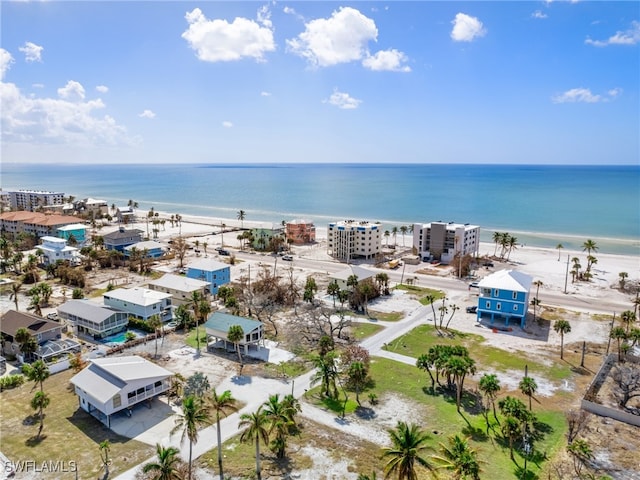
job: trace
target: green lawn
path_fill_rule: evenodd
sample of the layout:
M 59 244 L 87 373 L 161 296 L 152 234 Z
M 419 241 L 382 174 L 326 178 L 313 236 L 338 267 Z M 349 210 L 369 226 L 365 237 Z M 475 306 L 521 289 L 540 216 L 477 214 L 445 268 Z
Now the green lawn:
M 154 455 L 156 449 L 145 444 L 119 436 L 109 430 L 97 420 L 78 408 L 78 398 L 69 387 L 69 380 L 74 374 L 71 370 L 50 376 L 44 383 L 44 390 L 51 398 L 50 406 L 45 410 L 44 430 L 41 439 L 35 438 L 38 430 L 38 423 L 32 425 L 27 422 L 34 413 L 29 404 L 31 399 L 37 390 L 32 388 L 34 382 L 28 382 L 18 388 L 0 393 L 0 430 L 2 434 L 1 452 L 14 462 L 32 460 L 38 463 L 45 461 L 75 461 L 78 466 L 78 479 L 94 479 L 105 472 L 99 471 L 101 464 L 98 444 L 107 439 L 111 442 L 111 455 L 113 463 L 110 469 L 111 475 L 115 476 Z M 76 478 L 74 473 L 69 473 L 67 479 Z
M 371 320 L 384 321 L 393 322 L 398 321 L 404 318 L 404 314 L 401 312 L 380 312 L 369 310 L 369 315 L 368 319 Z
M 485 345 L 485 340 L 483 336 L 454 331 L 456 335 L 452 338 L 445 336 L 438 336 L 433 325 L 421 325 L 406 334 L 388 343 L 385 349 L 394 352 L 409 356 L 417 359 L 422 354 L 427 353 L 430 347 L 437 344 L 454 345 L 460 344 L 467 347 L 471 356 L 477 364 L 500 371 L 516 370 L 523 371 L 527 365 L 530 372 L 540 374 L 552 380 L 560 380 L 568 378 L 572 373 L 568 364 L 557 362 L 549 366 L 528 357 L 526 352 L 513 353 L 498 348 Z
M 351 331 L 352 335 L 356 340 L 360 341 L 371 336 L 376 334 L 384 328 L 383 326 L 373 323 L 368 323 L 358 322 L 352 324 Z
M 445 292 L 438 290 L 427 288 L 410 285 L 403 284 L 395 287 L 397 289 L 405 291 L 414 295 L 421 304 L 426 305 L 430 305 L 432 302 L 427 297 L 432 295 L 435 301 L 440 300 L 446 296 Z

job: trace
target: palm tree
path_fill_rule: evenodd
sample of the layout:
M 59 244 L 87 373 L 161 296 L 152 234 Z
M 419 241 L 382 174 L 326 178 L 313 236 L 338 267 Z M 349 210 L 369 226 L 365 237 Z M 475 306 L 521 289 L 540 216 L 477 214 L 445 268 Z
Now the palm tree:
M 626 333 L 628 333 L 631 325 L 632 324 L 636 321 L 636 314 L 631 310 L 626 310 L 621 313 L 621 322 L 626 325 L 625 326 Z
M 159 315 L 158 314 L 154 314 L 148 319 L 147 323 L 149 327 L 154 329 L 155 343 L 155 350 L 154 357 L 158 358 L 157 357 L 157 341 L 158 333 L 159 329 L 161 329 L 163 325 Z
M 278 394 L 270 395 L 268 400 L 264 404 L 264 413 L 269 423 L 269 434 L 276 433 L 271 443 L 271 448 L 279 459 L 284 458 L 286 449 L 286 438 L 294 428 L 296 426 L 294 418 L 296 412 L 299 406 L 286 397 L 281 401 Z
M 33 353 L 35 353 L 38 349 L 38 344 L 36 340 L 26 328 L 22 327 L 17 330 L 13 340 L 18 343 L 20 351 L 23 355 L 25 359 L 30 359 Z
M 499 423 L 499 421 L 496 413 L 496 409 L 495 402 L 497 395 L 501 388 L 497 375 L 493 374 L 484 374 L 481 378 L 479 382 L 479 389 L 484 395 L 486 400 L 490 403 L 492 407 L 495 420 Z M 488 415 L 487 418 L 487 427 L 489 427 L 488 422 Z
M 496 231 L 494 233 L 493 231 L 492 241 L 495 243 L 494 256 L 495 257 L 497 253 L 497 248 L 500 243 L 502 239 L 502 235 L 504 235 L 500 232 Z
M 239 210 L 237 214 L 237 218 L 241 221 L 241 229 L 244 229 L 243 223 L 245 218 L 246 218 L 246 212 L 243 210 Z
M 34 410 L 38 410 L 39 417 L 40 423 L 38 435 L 39 437 L 43 429 L 44 414 L 43 413 L 44 409 L 49 405 L 50 401 L 50 397 L 46 393 L 38 390 L 31 401 L 31 406 Z
M 574 469 L 578 477 L 582 478 L 581 472 L 582 468 L 587 461 L 594 458 L 593 451 L 591 447 L 585 440 L 581 439 L 577 439 L 569 444 L 567 447 L 568 452 L 573 456 L 574 462 Z
M 269 423 L 269 419 L 263 410 L 263 406 L 260 406 L 257 411 L 250 414 L 246 413 L 241 415 L 240 418 L 239 428 L 247 427 L 242 433 L 240 437 L 240 442 L 255 442 L 256 476 L 258 480 L 261 480 L 260 451 L 260 440 L 264 445 L 268 445 L 269 441 L 269 431 L 268 427 Z
M 627 339 L 627 335 L 625 329 L 619 326 L 612 329 L 609 336 L 617 341 L 618 355 L 618 361 L 622 363 L 622 341 Z
M 40 386 L 40 391 L 43 391 L 43 383 L 50 375 L 49 369 L 43 360 L 38 360 L 29 365 L 25 365 L 24 372 L 28 379 L 32 381 Z
M 526 376 L 519 382 L 519 387 L 521 391 L 524 395 L 528 396 L 529 400 L 529 410 L 532 411 L 532 398 L 537 390 L 537 383 L 532 377 Z
M 223 475 L 222 456 L 221 446 L 222 442 L 221 437 L 220 418 L 221 414 L 226 417 L 230 411 L 237 411 L 236 400 L 228 389 L 221 394 L 219 396 L 214 388 L 208 398 L 208 403 L 211 411 L 215 412 L 216 428 L 217 428 L 218 456 L 218 460 L 220 480 L 224 479 Z
M 594 240 L 588 239 L 583 243 L 582 248 L 583 246 L 583 251 L 587 251 L 587 254 L 590 255 L 592 251 L 596 253 L 599 248 Z
M 384 236 L 386 239 L 386 245 L 388 248 L 389 243 L 390 231 L 385 229 Z
M 177 467 L 180 461 L 178 454 L 179 454 L 179 450 L 174 447 L 164 447 L 157 443 L 156 446 L 156 453 L 158 461 L 145 464 L 142 469 L 145 474 L 151 472 L 153 473 L 150 480 L 181 480 Z
M 110 447 L 110 443 L 108 439 L 103 441 L 99 444 L 99 448 L 102 465 L 105 469 L 105 473 L 104 477 L 106 480 L 109 476 L 109 467 L 112 461 L 109 459 Z
M 188 480 L 191 480 L 192 470 L 192 449 L 193 443 L 197 443 L 198 439 L 198 427 L 205 425 L 210 423 L 210 417 L 208 409 L 199 398 L 190 395 L 183 399 L 182 406 L 182 412 L 176 419 L 175 425 L 171 432 L 173 434 L 177 431 L 182 429 L 181 442 L 187 437 L 189 441 L 188 474 Z
M 349 365 L 347 374 L 348 376 L 349 384 L 353 386 L 356 392 L 356 402 L 361 405 L 359 398 L 359 394 L 362 388 L 366 385 L 368 374 L 367 370 L 363 362 L 355 361 Z
M 337 398 L 338 394 L 336 384 L 336 380 L 338 376 L 336 365 L 336 354 L 333 352 L 329 352 L 325 355 L 319 355 L 312 358 L 316 371 L 314 375 L 311 379 L 311 385 L 321 382 L 321 389 L 324 395 L 329 398 Z
M 398 245 L 397 244 L 397 235 L 399 231 L 398 227 L 396 226 L 395 225 L 392 229 L 392 233 L 394 240 L 394 246 Z
M 561 248 L 562 250 L 564 247 L 562 243 L 560 243 L 555 247 L 558 251 L 558 261 L 560 261 Z
M 202 322 L 205 322 L 212 310 L 210 302 L 205 298 L 200 300 L 198 307 L 198 314 Z M 200 355 L 200 349 L 199 326 L 199 322 L 197 322 L 196 325 L 197 354 Z M 206 344 L 206 338 L 205 341 Z
M 448 438 L 448 446 L 440 442 L 440 448 L 441 456 L 432 457 L 440 464 L 440 468 L 447 470 L 452 471 L 454 479 L 469 478 L 475 480 L 479 480 L 479 474 L 481 470 L 477 451 L 469 446 L 468 442 L 468 438 L 463 438 L 456 434 Z
M 389 431 L 393 447 L 384 448 L 383 454 L 383 458 L 389 458 L 384 468 L 385 474 L 385 479 L 393 475 L 397 475 L 397 480 L 418 480 L 418 475 L 416 469 L 417 465 L 425 468 L 431 472 L 435 472 L 434 467 L 423 455 L 427 448 L 426 443 L 428 439 L 428 435 L 415 424 L 408 425 L 406 422 L 398 422 L 395 429 Z
M 327 289 L 327 293 L 332 296 L 333 300 L 333 305 L 335 309 L 336 306 L 336 297 L 340 291 L 340 287 L 336 280 L 335 279 L 328 285 Z
M 405 235 L 406 235 L 408 231 L 408 227 L 403 225 L 404 226 L 401 226 L 399 230 L 403 237 L 403 247 L 405 247 Z
M 456 385 L 456 402 L 457 410 L 460 411 L 461 399 L 464 380 L 467 375 L 472 375 L 476 372 L 475 361 L 471 358 L 467 356 L 452 355 L 446 360 L 445 373 L 452 376 Z
M 240 346 L 239 343 L 244 340 L 245 336 L 243 329 L 240 325 L 233 325 L 229 327 L 227 334 L 227 338 L 230 342 L 234 343 L 234 345 L 238 354 L 240 364 L 242 365 L 243 363 Z
M 11 285 L 10 301 L 12 299 L 15 305 L 15 310 L 19 312 L 19 297 L 18 295 L 20 290 L 22 286 L 22 282 L 18 281 L 13 282 Z
M 571 332 L 571 327 L 570 323 L 566 320 L 557 320 L 554 324 L 553 328 L 556 332 L 560 334 L 561 338 L 561 359 L 563 359 L 563 354 L 564 334 Z

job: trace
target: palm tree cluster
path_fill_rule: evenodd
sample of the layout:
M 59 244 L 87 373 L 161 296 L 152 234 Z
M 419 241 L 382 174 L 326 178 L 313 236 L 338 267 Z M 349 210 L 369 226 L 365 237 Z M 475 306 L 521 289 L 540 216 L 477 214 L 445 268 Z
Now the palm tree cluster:
M 636 327 L 635 325 L 637 318 L 635 311 L 631 310 L 626 310 L 621 313 L 620 318 L 620 324 L 616 326 L 615 323 L 610 332 L 610 338 L 616 340 L 618 355 L 618 361 L 623 363 L 624 357 L 640 340 L 640 328 Z
M 500 259 L 504 259 L 509 260 L 512 250 L 517 249 L 518 239 L 507 232 L 497 232 L 497 231 L 493 233 L 492 239 L 495 244 L 494 257 L 497 253 L 498 245 L 501 249 L 500 254 Z
M 582 244 L 583 251 L 587 252 L 586 262 L 587 261 L 586 269 L 582 270 L 582 265 L 579 257 L 575 257 L 571 258 L 571 266 L 572 283 L 582 280 L 589 281 L 593 276 L 592 269 L 593 265 L 597 264 L 597 258 L 593 255 L 599 248 L 595 241 L 588 239 Z

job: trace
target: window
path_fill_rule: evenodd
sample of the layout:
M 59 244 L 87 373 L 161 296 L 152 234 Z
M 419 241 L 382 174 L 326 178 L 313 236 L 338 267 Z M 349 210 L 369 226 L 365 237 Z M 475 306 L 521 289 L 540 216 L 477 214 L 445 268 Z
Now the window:
M 116 394 L 113 398 L 113 407 L 116 408 L 120 407 L 121 405 L 121 398 L 120 394 Z
M 494 289 L 493 294 L 494 297 L 498 297 L 499 295 L 499 289 Z
M 489 309 L 491 308 L 491 303 L 492 302 L 488 301 L 486 303 L 486 308 Z
M 497 310 L 501 310 L 501 303 L 499 302 L 496 303 L 496 308 Z
M 515 300 L 517 299 L 518 293 L 514 291 L 512 295 L 512 299 Z
M 513 306 L 513 311 L 518 311 L 518 306 L 519 305 L 515 304 Z

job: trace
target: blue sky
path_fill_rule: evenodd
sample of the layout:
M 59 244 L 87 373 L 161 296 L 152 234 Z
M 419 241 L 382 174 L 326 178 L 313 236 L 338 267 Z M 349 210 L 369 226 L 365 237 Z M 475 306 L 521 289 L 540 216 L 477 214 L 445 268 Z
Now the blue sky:
M 399 162 L 406 163 L 639 164 L 640 152 L 640 10 L 637 2 L 237 2 L 16 2 L 1 2 L 1 86 L 2 162 L 111 163 Z

